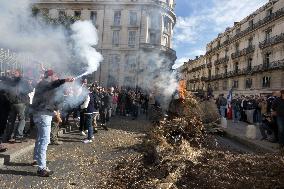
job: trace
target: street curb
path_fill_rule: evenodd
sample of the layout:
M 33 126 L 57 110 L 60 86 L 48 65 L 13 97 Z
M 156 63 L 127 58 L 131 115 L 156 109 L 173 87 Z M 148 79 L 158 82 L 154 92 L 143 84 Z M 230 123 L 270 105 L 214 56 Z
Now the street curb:
M 234 135 L 231 134 L 225 130 L 224 129 L 224 133 L 226 137 L 236 141 L 248 147 L 256 150 L 257 151 L 269 153 L 274 153 L 278 151 L 276 150 L 262 146 L 256 144 L 247 140 L 242 137 L 241 137 Z
M 31 151 L 34 149 L 34 140 L 33 140 L 28 143 L 30 144 L 28 144 L 23 147 L 19 149 L 17 149 L 17 151 L 12 152 L 12 153 L 8 151 L 4 153 L 1 153 L 0 156 L 0 167 L 1 167 L 20 157 L 21 156 L 22 156 Z

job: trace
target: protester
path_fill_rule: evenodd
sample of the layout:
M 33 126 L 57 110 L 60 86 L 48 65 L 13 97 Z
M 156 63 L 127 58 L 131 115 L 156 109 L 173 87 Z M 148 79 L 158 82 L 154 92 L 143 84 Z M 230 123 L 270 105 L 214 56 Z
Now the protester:
M 12 78 L 8 77 L 1 77 L 0 80 L 2 80 L 7 87 L 6 90 L 8 94 L 8 99 L 10 103 L 10 111 L 8 121 L 8 123 L 5 131 L 4 138 L 5 141 L 16 142 L 22 142 L 24 139 L 23 133 L 25 126 L 25 113 L 26 105 L 29 104 L 29 99 L 28 94 L 33 90 L 26 79 L 22 77 L 21 73 L 19 70 L 15 70 Z M 19 122 L 17 126 L 15 126 L 15 123 L 18 116 Z
M 231 104 L 233 112 L 233 120 L 235 123 L 240 121 L 241 117 L 241 101 L 238 95 L 237 95 L 232 99 Z
M 53 75 L 54 75 L 52 70 L 45 71 L 43 80 L 39 82 L 36 88 L 32 107 L 33 109 L 34 121 L 37 128 L 37 135 L 34 152 L 34 158 L 35 162 L 32 164 L 38 164 L 38 168 L 37 175 L 41 177 L 46 177 L 50 176 L 53 172 L 48 169 L 46 165 L 46 157 L 47 147 L 50 142 L 50 135 L 52 118 L 55 113 L 56 108 L 52 99 L 54 96 L 54 89 L 55 89 L 62 85 L 66 82 L 72 82 L 75 80 L 72 78 L 60 79 L 53 81 Z
M 272 115 L 276 116 L 277 123 L 278 127 L 278 136 L 280 148 L 284 149 L 284 90 L 283 90 L 279 93 L 281 93 L 281 96 L 275 99 L 272 105 L 272 111 L 273 109 Z
M 226 117 L 227 101 L 227 100 L 224 96 L 224 94 L 220 94 L 217 100 L 216 101 L 217 107 L 219 107 L 220 115 L 225 118 Z
M 106 91 L 102 90 L 101 97 L 100 115 L 100 118 L 102 127 L 106 130 L 108 130 L 107 125 L 107 123 L 110 119 L 110 115 L 111 117 L 110 113 L 111 109 L 112 99 L 110 90 Z
M 112 97 L 112 108 L 111 106 L 112 110 L 112 115 L 115 116 L 117 111 L 118 101 L 118 94 L 115 92 Z
M 88 144 L 86 143 L 91 143 L 93 138 L 93 120 L 95 112 L 98 112 L 95 109 L 94 97 L 92 92 L 89 92 L 89 94 L 87 94 L 85 100 L 81 106 L 81 109 L 84 109 L 84 120 L 85 128 L 89 129 L 88 130 L 88 135 L 86 139 L 82 141 L 84 142 L 82 143 Z

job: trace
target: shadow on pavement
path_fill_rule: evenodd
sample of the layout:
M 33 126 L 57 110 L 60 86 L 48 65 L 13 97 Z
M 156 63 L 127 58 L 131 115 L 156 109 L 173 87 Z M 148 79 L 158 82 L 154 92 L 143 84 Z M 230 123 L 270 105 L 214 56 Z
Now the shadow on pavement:
M 37 176 L 36 172 L 21 171 L 11 170 L 0 170 L 0 174 L 9 174 L 14 175 L 29 176 Z
M 19 163 L 13 162 L 9 162 L 5 165 L 10 166 L 31 166 L 31 163 Z
M 125 131 L 127 132 L 138 133 L 143 133 L 148 132 L 151 127 L 150 121 L 146 120 L 145 116 L 142 116 L 137 119 L 134 120 L 133 121 L 131 117 L 117 116 L 114 117 L 112 117 L 110 121 L 107 125 L 108 128 Z

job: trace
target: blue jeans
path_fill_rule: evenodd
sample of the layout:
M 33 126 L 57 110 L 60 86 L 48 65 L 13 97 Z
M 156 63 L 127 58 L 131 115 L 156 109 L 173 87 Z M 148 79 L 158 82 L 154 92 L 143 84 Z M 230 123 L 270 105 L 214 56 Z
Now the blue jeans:
M 279 143 L 280 145 L 284 145 L 284 117 L 278 116 L 277 117 L 278 131 Z
M 50 142 L 50 136 L 51 128 L 52 116 L 48 115 L 44 115 L 36 114 L 34 116 L 34 121 L 37 128 L 37 136 L 35 144 L 34 153 L 34 160 L 36 160 L 39 166 L 39 169 L 45 169 L 46 167 L 46 157 L 47 147 Z
M 228 107 L 224 106 L 220 106 L 220 112 L 222 117 L 226 117 L 226 108 Z
M 94 115 L 92 114 L 87 114 L 83 115 L 85 116 L 85 126 L 88 130 L 88 140 L 91 140 L 93 135 L 93 121 Z
M 233 109 L 233 121 L 239 121 L 241 117 L 240 111 L 238 109 L 234 108 Z

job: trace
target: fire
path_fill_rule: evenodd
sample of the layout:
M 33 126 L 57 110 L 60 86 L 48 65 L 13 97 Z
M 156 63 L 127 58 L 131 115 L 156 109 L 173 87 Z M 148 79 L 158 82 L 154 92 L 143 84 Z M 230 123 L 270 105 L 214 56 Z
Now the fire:
M 180 80 L 179 82 L 179 86 L 178 90 L 180 98 L 180 99 L 184 100 L 185 99 L 186 91 L 186 85 L 185 80 Z

